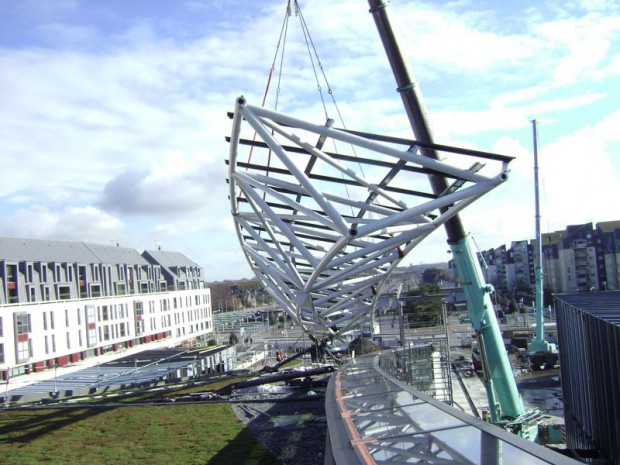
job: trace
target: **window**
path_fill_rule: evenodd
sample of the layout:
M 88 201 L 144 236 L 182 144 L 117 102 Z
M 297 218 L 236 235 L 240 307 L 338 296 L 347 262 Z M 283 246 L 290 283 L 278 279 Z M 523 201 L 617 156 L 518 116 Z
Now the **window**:
M 13 316 L 15 317 L 15 322 L 16 332 L 17 336 L 27 334 L 31 332 L 31 326 L 30 315 L 26 313 L 17 313 Z
M 70 349 L 71 348 L 70 339 L 70 333 L 68 332 L 66 332 L 66 339 L 67 345 L 67 349 Z
M 31 357 L 32 349 L 31 340 L 27 340 L 23 341 L 17 343 L 17 358 L 18 364 L 27 360 Z
M 58 299 L 63 300 L 68 300 L 71 298 L 70 287 L 71 286 L 65 285 L 59 285 L 58 288 Z
M 8 303 L 18 303 L 19 301 L 18 293 L 17 276 L 17 265 L 7 264 L 6 267 L 6 276 L 8 295 Z
M 142 316 L 143 314 L 143 303 L 140 301 L 134 301 L 134 306 L 135 316 Z
M 87 328 L 86 332 L 87 340 L 87 347 L 94 347 L 97 343 L 97 338 L 96 325 L 97 313 L 96 309 L 94 305 L 85 305 L 85 317 Z
M 3 363 L 5 363 L 4 354 L 4 344 L 0 343 L 0 364 Z
M 46 264 L 44 263 L 40 263 L 38 264 L 39 266 L 40 278 L 41 282 L 47 282 L 48 278 L 48 268 Z
M 48 301 L 52 300 L 51 299 L 51 294 L 50 287 L 48 286 L 44 286 L 42 287 L 43 293 L 43 300 Z
M 0 337 L 3 337 L 3 320 L 1 316 L 0 319 Z
M 65 309 L 65 326 L 68 327 L 69 327 L 69 310 Z
M 44 338 L 45 354 L 49 354 L 49 350 L 48 337 L 49 336 L 45 335 Z
M 127 294 L 126 287 L 125 283 L 118 283 L 116 284 L 117 288 L 117 295 L 125 295 Z
M 101 311 L 103 321 L 108 321 L 108 320 L 110 317 L 109 311 L 107 305 L 103 305 Z
M 87 341 L 88 347 L 92 347 L 96 346 L 97 342 L 97 334 L 95 330 L 91 330 L 93 331 L 88 331 Z
M 11 264 L 6 265 L 6 269 L 7 277 L 6 275 L 7 282 L 12 283 L 16 283 L 17 281 L 17 265 Z
M 47 324 L 47 312 L 43 312 L 43 324 L 44 330 L 46 330 L 48 329 Z
M 52 311 L 50 311 L 50 326 L 52 330 L 55 329 L 54 326 L 54 312 Z
M 91 297 L 100 297 L 101 295 L 101 286 L 98 284 L 91 284 Z
M 36 300 L 36 290 L 34 286 L 30 286 L 29 289 L 29 302 L 35 302 Z

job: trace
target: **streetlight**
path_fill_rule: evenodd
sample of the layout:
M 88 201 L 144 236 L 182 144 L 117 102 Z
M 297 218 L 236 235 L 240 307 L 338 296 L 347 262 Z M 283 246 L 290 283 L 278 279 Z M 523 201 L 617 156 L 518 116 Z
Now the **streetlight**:
M 6 373 L 7 373 L 6 377 L 5 390 L 4 403 L 4 407 L 7 408 L 8 406 L 8 389 L 10 378 L 10 367 L 7 366 L 7 368 Z
M 57 370 L 58 364 L 55 364 L 54 367 L 54 394 L 55 398 L 58 392 L 57 385 Z

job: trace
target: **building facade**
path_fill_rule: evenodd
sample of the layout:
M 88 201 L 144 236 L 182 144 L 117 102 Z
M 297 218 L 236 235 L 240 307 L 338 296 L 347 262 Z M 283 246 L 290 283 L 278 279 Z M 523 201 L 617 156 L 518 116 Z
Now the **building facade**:
M 553 293 L 568 293 L 590 291 L 620 290 L 620 221 L 599 222 L 595 227 L 592 223 L 567 226 L 565 230 L 541 234 L 543 262 L 544 287 Z M 504 246 L 481 252 L 482 267 L 487 266 L 486 277 L 489 283 L 509 294 L 515 295 L 515 291 L 535 290 L 535 240 L 527 241 L 513 241 L 508 249 Z
M 0 378 L 5 379 L 9 377 L 76 362 L 108 352 L 164 339 L 174 345 L 203 340 L 211 336 L 213 329 L 210 294 L 204 283 L 202 268 L 178 252 L 146 251 L 142 254 L 129 248 L 72 242 L 6 238 L 0 238 Z

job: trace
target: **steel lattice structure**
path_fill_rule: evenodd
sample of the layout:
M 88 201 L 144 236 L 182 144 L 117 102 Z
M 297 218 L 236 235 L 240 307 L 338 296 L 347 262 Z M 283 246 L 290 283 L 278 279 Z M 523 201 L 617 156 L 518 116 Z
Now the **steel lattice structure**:
M 312 124 L 290 116 L 247 104 L 243 96 L 236 101 L 230 140 L 229 182 L 231 209 L 241 247 L 253 271 L 271 295 L 293 320 L 310 333 L 343 334 L 370 321 L 374 304 L 382 285 L 401 260 L 426 237 L 467 206 L 506 180 L 511 157 L 483 152 L 332 128 L 331 119 L 324 125 Z M 428 189 L 428 176 L 442 176 L 452 183 L 438 196 Z M 440 161 L 421 155 L 426 148 L 441 152 L 445 158 Z M 239 160 L 243 145 L 251 155 L 247 162 Z

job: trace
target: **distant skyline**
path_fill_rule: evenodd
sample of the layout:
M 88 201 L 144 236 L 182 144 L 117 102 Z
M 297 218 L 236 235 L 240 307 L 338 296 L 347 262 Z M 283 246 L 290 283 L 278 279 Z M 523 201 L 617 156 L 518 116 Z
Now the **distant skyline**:
M 179 251 L 204 267 L 207 281 L 253 278 L 234 233 L 227 195 L 228 117 L 237 96 L 244 94 L 251 104 L 260 105 L 277 44 L 287 1 L 170 1 L 0 0 L 0 236 L 79 241 L 123 246 L 137 249 Z M 509 181 L 464 211 L 460 217 L 482 251 L 534 237 L 534 198 L 531 118 L 538 119 L 542 233 L 563 230 L 567 225 L 618 220 L 620 189 L 620 4 L 609 0 L 495 2 L 391 0 L 389 10 L 404 55 L 420 85 L 436 142 L 514 155 Z M 406 137 L 412 136 L 366 1 L 299 1 L 315 47 L 348 128 Z M 324 118 L 307 54 L 301 41 L 297 16 L 290 19 L 285 66 L 280 87 L 279 110 L 322 123 Z M 444 231 L 438 230 L 408 256 L 401 265 L 449 261 Z

